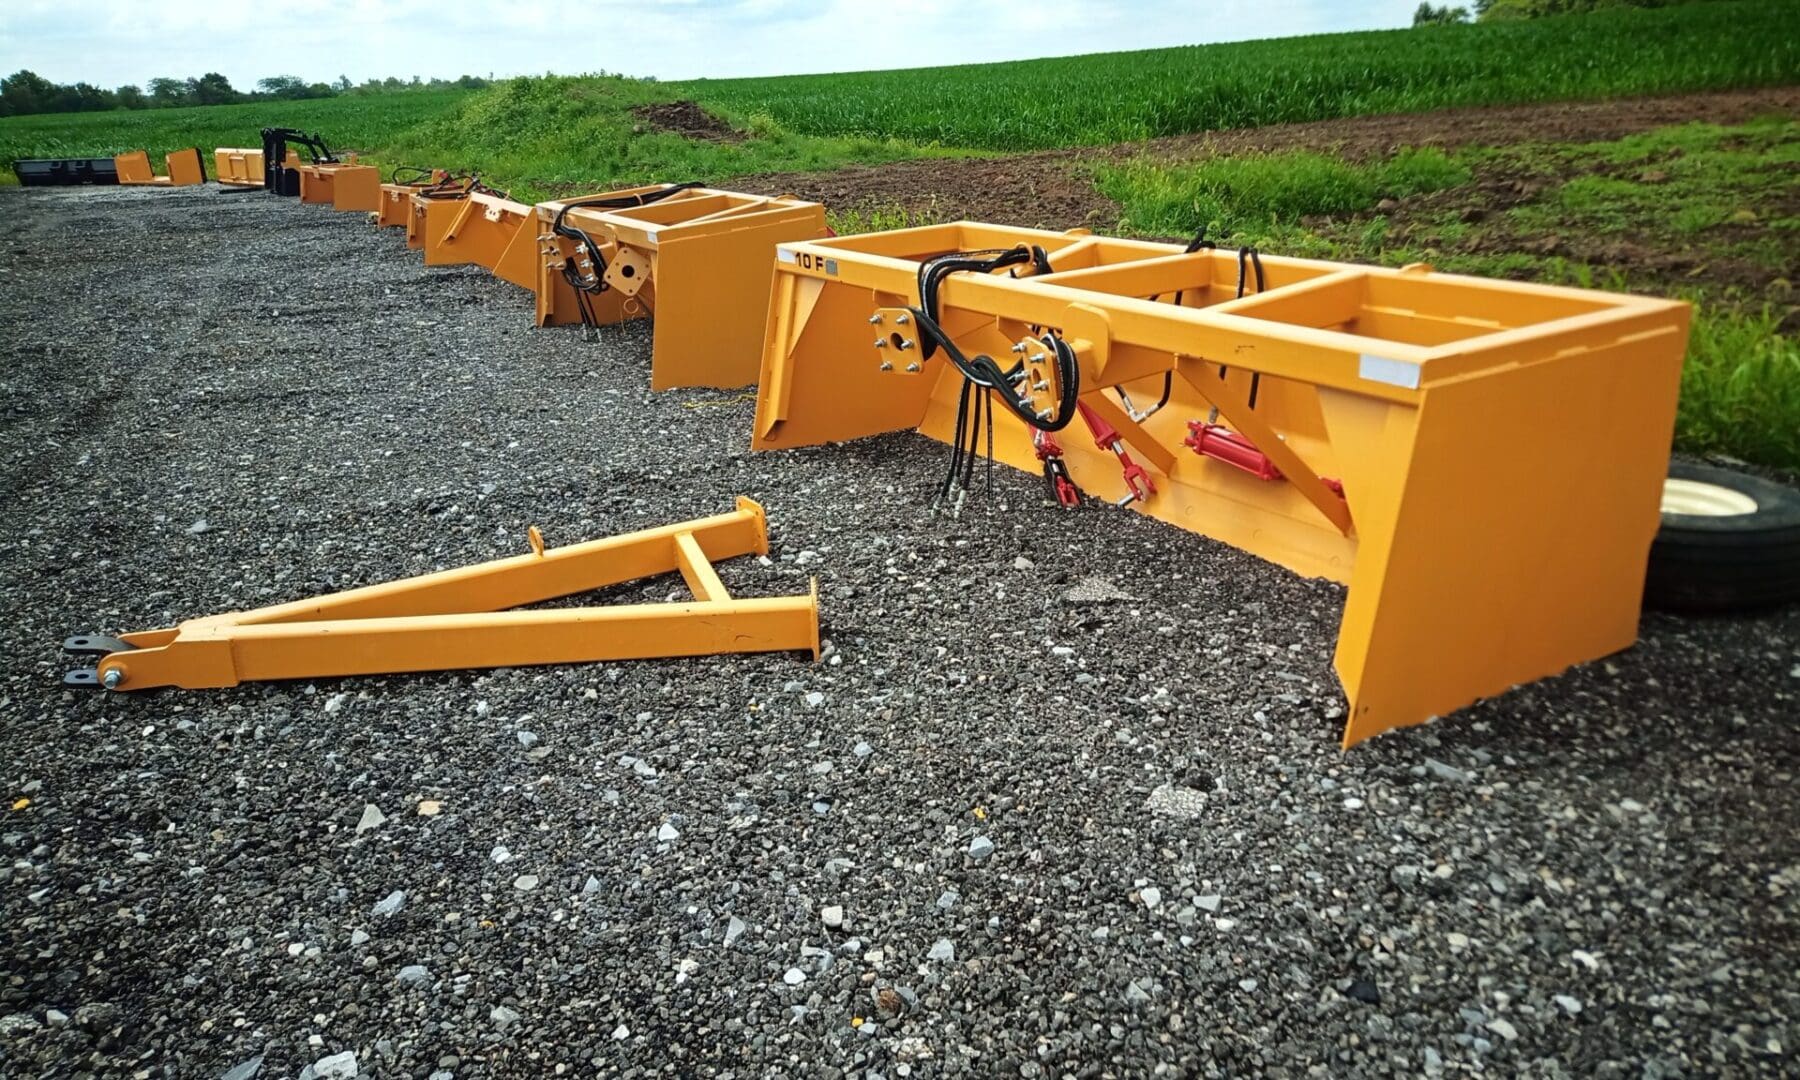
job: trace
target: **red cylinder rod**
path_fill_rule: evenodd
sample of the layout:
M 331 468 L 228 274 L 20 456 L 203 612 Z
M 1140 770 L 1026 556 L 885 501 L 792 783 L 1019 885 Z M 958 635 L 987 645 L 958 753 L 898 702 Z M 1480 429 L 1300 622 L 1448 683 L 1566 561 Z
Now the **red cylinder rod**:
M 1199 455 L 1221 461 L 1265 481 L 1281 480 L 1282 475 L 1269 458 L 1241 435 L 1222 426 L 1201 421 L 1189 421 L 1190 435 L 1182 441 Z

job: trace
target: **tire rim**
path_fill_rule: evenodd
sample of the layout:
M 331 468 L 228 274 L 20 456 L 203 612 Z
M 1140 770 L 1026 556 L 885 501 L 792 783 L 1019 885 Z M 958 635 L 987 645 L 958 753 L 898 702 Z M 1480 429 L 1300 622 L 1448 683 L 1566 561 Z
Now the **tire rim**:
M 1661 505 L 1662 513 L 1707 517 L 1726 517 L 1753 514 L 1759 508 L 1756 500 L 1741 491 L 1720 485 L 1688 479 L 1668 478 L 1665 482 Z

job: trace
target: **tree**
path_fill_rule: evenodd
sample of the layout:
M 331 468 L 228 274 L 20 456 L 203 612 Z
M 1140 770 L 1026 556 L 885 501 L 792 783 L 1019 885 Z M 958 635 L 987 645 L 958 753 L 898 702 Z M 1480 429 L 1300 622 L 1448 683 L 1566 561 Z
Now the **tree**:
M 188 81 L 174 78 L 161 77 L 150 80 L 150 97 L 156 107 L 171 107 L 190 104 Z
M 13 75 L 0 80 L 0 115 L 24 115 L 52 111 L 58 89 L 56 85 L 28 70 L 22 70 Z
M 76 112 L 109 110 L 116 105 L 116 100 L 110 92 L 84 82 L 79 82 L 70 86 L 60 88 L 58 107 L 55 111 L 64 112 Z
M 334 90 L 339 93 L 346 92 L 352 88 L 352 84 L 347 75 L 341 74 L 333 85 Z
M 149 103 L 141 89 L 136 85 L 125 85 L 119 87 L 113 92 L 119 107 L 130 109 L 142 109 L 147 107 Z
M 225 104 L 238 101 L 242 97 L 232 87 L 227 77 L 217 72 L 209 72 L 198 78 L 188 80 L 187 88 L 194 104 L 204 105 Z
M 1434 7 L 1428 2 L 1421 2 L 1413 17 L 1413 26 L 1450 25 L 1470 22 L 1470 14 L 1467 8 L 1461 7 L 1452 8 L 1447 4 L 1440 7 Z
M 300 98 L 305 96 L 306 85 L 302 79 L 294 76 L 271 76 L 258 80 L 257 87 L 261 93 L 274 98 L 287 99 Z

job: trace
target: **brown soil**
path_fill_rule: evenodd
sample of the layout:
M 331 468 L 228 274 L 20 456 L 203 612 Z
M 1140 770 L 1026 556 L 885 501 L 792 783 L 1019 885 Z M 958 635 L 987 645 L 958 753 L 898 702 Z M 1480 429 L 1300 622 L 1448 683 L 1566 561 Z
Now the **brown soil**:
M 1501 255 L 1517 252 L 1556 257 L 1587 266 L 1616 268 L 1636 287 L 1672 288 L 1691 283 L 1768 294 L 1770 299 L 1786 301 L 1788 290 L 1773 287 L 1782 274 L 1766 265 L 1720 253 L 1686 239 L 1652 229 L 1630 237 L 1570 227 L 1536 235 L 1522 235 L 1517 228 L 1499 226 L 1472 230 L 1453 250 L 1458 254 Z M 1397 201 L 1386 199 L 1376 212 L 1387 218 L 1390 237 L 1403 243 L 1416 227 L 1429 231 L 1446 212 L 1456 212 L 1463 222 L 1475 225 L 1502 223 L 1506 211 L 1533 202 L 1567 176 L 1552 179 L 1502 162 L 1483 166 L 1471 184 Z M 1642 180 L 1644 173 L 1639 165 L 1612 166 L 1590 163 L 1584 167 L 1585 174 Z M 1747 240 L 1767 228 L 1761 223 L 1719 226 L 1713 235 L 1732 234 Z
M 653 132 L 677 134 L 692 139 L 716 142 L 740 142 L 744 136 L 691 100 L 678 101 L 648 104 L 635 107 L 632 112 L 643 128 Z
M 1331 151 L 1352 159 L 1388 156 L 1400 148 L 1422 146 L 1504 145 L 1523 142 L 1579 142 L 1608 140 L 1662 126 L 1699 120 L 1733 124 L 1771 113 L 1800 114 L 1800 86 L 1767 89 L 1604 101 L 1456 109 L 1420 114 L 1373 116 L 1197 134 L 1144 142 L 996 157 L 924 159 L 814 173 L 773 174 L 732 181 L 734 187 L 757 193 L 791 193 L 842 209 L 899 206 L 918 216 L 936 220 L 969 219 L 1056 228 L 1112 226 L 1120 208 L 1094 190 L 1078 166 L 1146 154 L 1178 160 L 1220 155 L 1299 149 Z

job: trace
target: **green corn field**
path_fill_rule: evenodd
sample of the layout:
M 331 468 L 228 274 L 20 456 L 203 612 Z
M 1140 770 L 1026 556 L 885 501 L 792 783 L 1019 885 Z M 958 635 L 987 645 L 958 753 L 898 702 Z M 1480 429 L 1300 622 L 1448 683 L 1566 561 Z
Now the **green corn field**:
M 687 83 L 684 91 L 737 117 L 766 116 L 788 130 L 809 135 L 892 138 L 933 146 L 1007 151 L 1104 144 L 1220 129 L 1469 105 L 1591 98 L 1793 83 L 1800 78 L 1800 4 L 1790 0 L 1740 0 L 1653 9 L 1623 9 L 1545 19 L 1316 36 L 971 66 Z

